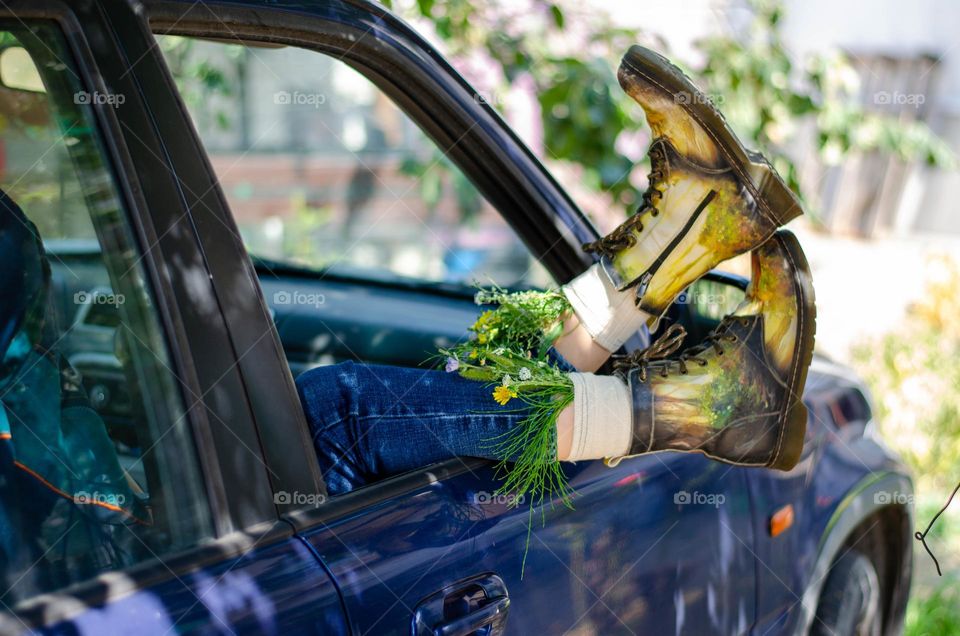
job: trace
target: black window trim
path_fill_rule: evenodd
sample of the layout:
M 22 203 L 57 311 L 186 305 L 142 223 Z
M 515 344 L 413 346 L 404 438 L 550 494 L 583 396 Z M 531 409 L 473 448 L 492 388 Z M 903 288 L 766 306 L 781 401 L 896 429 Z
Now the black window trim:
M 129 159 L 122 169 L 144 201 L 136 216 L 149 223 L 152 230 L 147 255 L 155 271 L 168 280 L 170 293 L 165 302 L 179 319 L 176 351 L 192 374 L 185 404 L 200 417 L 192 424 L 203 469 L 211 474 L 211 505 L 217 537 L 277 518 L 267 466 L 240 367 L 240 361 L 197 230 L 198 222 L 192 210 L 207 203 L 197 199 L 187 186 L 170 147 L 191 133 L 170 121 L 160 121 L 152 106 L 148 89 L 138 71 L 154 62 L 149 53 L 130 58 L 130 43 L 145 40 L 143 18 L 138 6 L 125 0 L 106 0 L 95 3 L 80 3 L 74 11 L 83 28 L 98 36 L 88 41 L 97 71 L 104 76 L 106 86 L 114 92 L 127 96 L 122 108 L 100 108 L 106 120 L 113 123 L 117 143 Z
M 246 522 L 262 521 L 269 514 L 273 518 L 293 508 L 293 504 L 274 495 L 283 491 L 325 494 L 304 416 L 273 320 L 262 295 L 255 269 L 242 244 L 240 234 L 215 175 L 153 35 L 149 31 L 143 12 L 116 9 L 106 16 L 122 53 L 133 62 L 126 74 L 135 81 L 178 187 L 212 287 L 212 294 L 232 350 L 237 383 L 234 394 L 243 400 L 244 415 L 249 414 L 250 428 L 244 422 L 245 447 L 258 449 L 266 476 L 266 492 L 256 492 L 256 515 L 247 515 Z M 221 461 L 221 471 L 233 473 L 224 479 L 228 503 L 242 513 L 249 507 L 243 472 Z M 215 446 L 236 444 L 222 435 Z M 109 6 L 126 5 L 125 0 L 113 0 Z

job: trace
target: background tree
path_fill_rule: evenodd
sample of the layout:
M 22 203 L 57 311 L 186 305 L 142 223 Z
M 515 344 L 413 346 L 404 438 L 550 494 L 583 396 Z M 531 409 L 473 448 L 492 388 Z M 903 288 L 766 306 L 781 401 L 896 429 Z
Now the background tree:
M 631 43 L 659 41 L 655 48 L 666 48 L 654 35 L 614 26 L 609 16 L 592 8 L 588 10 L 570 1 L 529 0 L 525 2 L 454 0 L 384 0 L 398 13 L 433 29 L 448 54 L 460 58 L 481 53 L 499 67 L 503 90 L 520 76 L 532 77 L 542 117 L 545 160 L 575 163 L 589 189 L 609 195 L 613 204 L 628 212 L 637 204 L 638 190 L 646 185 L 631 180 L 636 157 L 629 156 L 620 142 L 643 128 L 641 111 L 619 88 L 614 67 Z M 895 155 L 905 161 L 922 160 L 933 165 L 953 165 L 953 156 L 947 145 L 920 122 L 903 122 L 887 114 L 866 111 L 858 102 L 856 76 L 847 57 L 840 52 L 812 56 L 799 65 L 786 48 L 780 30 L 784 13 L 781 0 L 746 0 L 754 16 L 740 33 L 719 33 L 695 44 L 705 62 L 697 67 L 675 60 L 715 101 L 720 101 L 730 124 L 747 144 L 765 153 L 796 192 L 810 203 L 816 193 L 804 187 L 788 150 L 797 135 L 810 135 L 824 165 L 836 164 L 853 152 L 878 151 Z

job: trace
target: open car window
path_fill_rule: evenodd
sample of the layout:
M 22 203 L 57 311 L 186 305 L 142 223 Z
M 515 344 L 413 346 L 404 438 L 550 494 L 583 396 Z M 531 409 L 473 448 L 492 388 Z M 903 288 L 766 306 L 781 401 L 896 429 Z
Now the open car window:
M 471 286 L 475 283 L 512 287 L 548 285 L 551 279 L 495 209 L 423 132 L 375 85 L 340 60 L 296 47 L 252 47 L 178 36 L 156 36 L 206 148 L 249 252 L 263 269 L 320 272 L 326 276 L 382 282 Z

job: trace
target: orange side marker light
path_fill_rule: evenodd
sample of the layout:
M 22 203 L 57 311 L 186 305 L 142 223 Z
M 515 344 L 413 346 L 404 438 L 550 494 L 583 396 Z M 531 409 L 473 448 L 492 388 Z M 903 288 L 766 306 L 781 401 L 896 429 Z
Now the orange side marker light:
M 783 533 L 793 525 L 795 517 L 792 504 L 788 504 L 775 512 L 771 517 L 769 530 L 772 537 L 776 537 Z

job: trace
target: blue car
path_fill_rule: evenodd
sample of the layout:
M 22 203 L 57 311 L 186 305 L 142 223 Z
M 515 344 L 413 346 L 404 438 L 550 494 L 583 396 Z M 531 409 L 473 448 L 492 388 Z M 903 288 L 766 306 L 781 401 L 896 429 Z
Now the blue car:
M 810 415 L 803 458 L 790 473 L 733 467 L 693 455 L 661 452 L 607 467 L 598 461 L 564 466 L 576 494 L 573 510 L 557 502 L 534 507 L 501 494 L 493 463 L 466 457 L 424 467 L 337 497 L 327 496 L 293 379 L 307 368 L 346 360 L 418 366 L 439 346 L 464 338 L 481 308 L 473 304 L 473 279 L 518 288 L 566 282 L 590 265 L 580 246 L 598 233 L 560 186 L 491 107 L 417 32 L 380 5 L 364 0 L 7 0 L 0 11 L 0 185 L 43 235 L 51 277 L 44 327 L 47 346 L 67 359 L 114 445 L 130 491 L 145 515 L 125 519 L 95 492 L 28 503 L 10 487 L 26 468 L 3 463 L 0 510 L 0 535 L 0 632 L 163 635 L 173 633 L 483 635 L 510 634 L 893 634 L 901 632 L 911 576 L 913 493 L 908 471 L 877 437 L 868 393 L 856 376 L 827 360 L 815 357 L 805 391 Z M 713 271 L 669 311 L 696 342 L 742 294 L 746 280 Z

